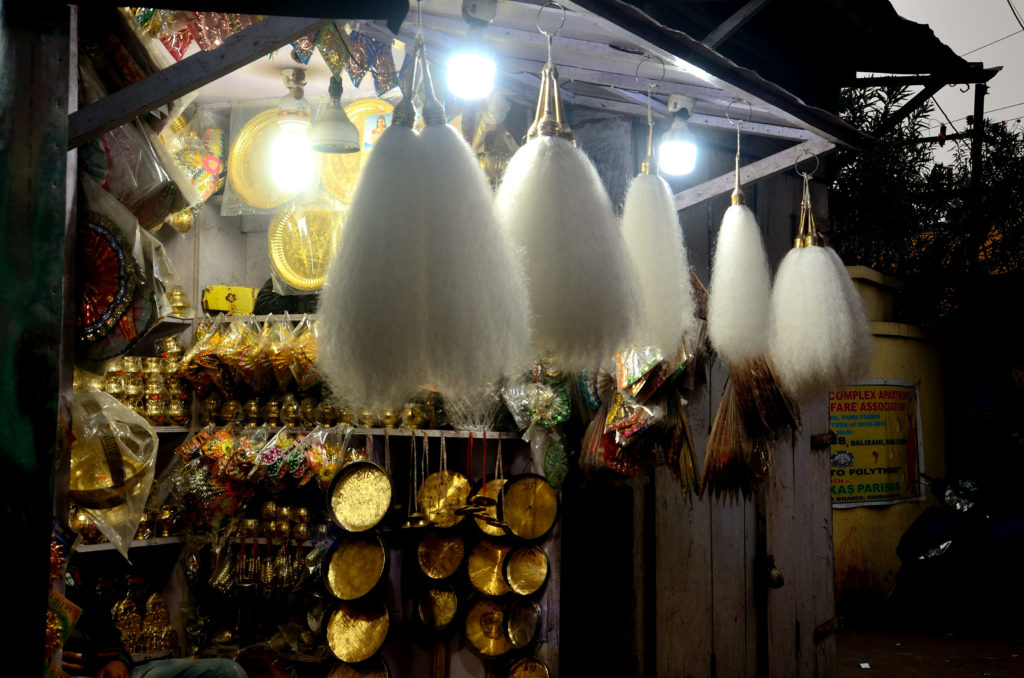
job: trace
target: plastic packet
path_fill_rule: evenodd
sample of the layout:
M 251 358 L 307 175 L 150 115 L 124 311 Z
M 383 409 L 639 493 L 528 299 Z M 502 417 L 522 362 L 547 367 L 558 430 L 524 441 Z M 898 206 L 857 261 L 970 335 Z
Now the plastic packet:
M 345 461 L 345 452 L 348 448 L 352 433 L 352 427 L 344 424 L 332 427 L 324 428 L 326 432 L 319 444 L 311 445 L 307 448 L 306 458 L 312 471 L 325 490 Z
M 258 464 L 252 475 L 261 474 L 268 479 L 277 479 L 288 455 L 299 436 L 292 427 L 284 426 L 272 436 L 260 451 Z
M 126 559 L 128 549 L 140 522 L 153 481 L 158 444 L 157 435 L 146 420 L 108 394 L 92 390 L 76 393 L 72 402 L 72 428 L 74 439 L 71 450 L 70 497 Z
M 225 469 L 225 473 L 228 477 L 238 481 L 245 481 L 250 479 L 259 462 L 260 452 L 270 438 L 270 426 L 262 425 L 253 427 L 244 427 L 235 437 L 235 453 L 231 464 Z
M 292 358 L 291 371 L 300 390 L 310 390 L 319 379 L 319 370 L 317 362 L 318 354 L 319 326 L 318 322 L 312 322 L 305 315 L 294 331 L 292 342 Z
M 179 364 L 179 376 L 190 383 L 197 396 L 202 397 L 206 395 L 213 386 L 213 380 L 207 366 L 211 362 L 210 354 L 214 351 L 219 340 L 219 336 L 214 340 L 215 335 L 214 326 L 222 322 L 219 318 L 215 321 L 207 316 L 201 321 L 197 328 L 195 342 L 183 355 Z
M 235 368 L 238 377 L 256 392 L 261 392 L 267 389 L 272 378 L 272 367 L 262 354 L 261 343 L 261 331 L 254 318 L 249 317 L 242 321 L 237 321 L 239 334 L 238 357 Z
M 281 392 L 286 392 L 290 383 L 293 379 L 291 367 L 293 362 L 292 347 L 292 332 L 288 320 L 272 322 L 269 344 L 264 348 L 278 386 Z
M 616 354 L 616 384 L 617 388 L 634 396 L 643 388 L 646 378 L 651 372 L 664 358 L 663 354 L 658 348 L 649 346 L 638 348 L 632 348 L 621 351 Z

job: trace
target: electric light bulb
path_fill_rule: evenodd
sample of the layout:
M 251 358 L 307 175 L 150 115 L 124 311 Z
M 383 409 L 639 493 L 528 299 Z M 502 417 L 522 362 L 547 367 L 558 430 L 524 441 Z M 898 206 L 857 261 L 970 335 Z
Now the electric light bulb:
M 447 81 L 448 89 L 458 98 L 469 100 L 484 98 L 490 94 L 493 89 L 496 69 L 494 61 L 487 55 L 478 51 L 469 51 L 455 53 L 449 58 L 447 68 Z
M 314 158 L 307 132 L 310 125 L 279 124 L 279 131 L 272 145 L 271 154 L 271 176 L 276 186 L 285 193 L 297 193 L 311 186 L 314 176 Z
M 658 152 L 658 166 L 660 171 L 666 174 L 675 176 L 688 174 L 694 170 L 697 158 L 697 147 L 693 142 L 682 140 L 666 140 L 660 144 Z

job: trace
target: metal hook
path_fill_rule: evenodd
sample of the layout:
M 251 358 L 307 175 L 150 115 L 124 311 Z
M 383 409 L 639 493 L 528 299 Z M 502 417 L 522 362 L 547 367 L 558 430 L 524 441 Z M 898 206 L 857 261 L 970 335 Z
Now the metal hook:
M 564 26 L 566 19 L 566 8 L 553 0 L 547 0 L 540 8 L 538 12 L 536 24 L 539 32 L 550 39 L 559 35 Z M 552 31 L 546 31 L 541 25 L 540 21 L 543 10 L 550 6 L 561 10 L 561 20 L 557 28 Z
M 647 61 L 651 59 L 657 59 L 661 66 L 661 77 L 655 82 L 648 85 L 648 92 L 652 88 L 665 81 L 666 73 L 666 65 L 663 59 L 659 56 L 648 53 L 644 55 L 640 61 L 637 64 L 635 72 L 635 78 L 637 82 L 640 82 L 639 71 L 642 65 Z
M 751 103 L 741 98 L 734 98 L 727 107 L 726 112 L 727 119 L 733 126 L 740 126 L 745 122 L 749 122 L 752 117 L 752 108 Z M 738 118 L 733 118 L 730 113 L 733 106 L 738 104 L 743 104 L 747 106 L 748 110 L 748 114 L 746 120 Z
M 810 179 L 815 174 L 819 168 L 820 162 L 817 156 L 804 149 L 794 163 L 794 169 L 796 173 L 806 179 Z M 814 169 L 809 172 L 804 172 L 799 169 L 799 164 L 805 157 L 812 159 L 815 161 Z

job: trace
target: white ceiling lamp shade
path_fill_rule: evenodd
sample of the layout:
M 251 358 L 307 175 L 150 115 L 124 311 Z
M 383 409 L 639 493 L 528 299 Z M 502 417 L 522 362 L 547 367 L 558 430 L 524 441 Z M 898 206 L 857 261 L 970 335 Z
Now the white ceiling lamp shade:
M 330 100 L 329 104 L 313 126 L 310 135 L 311 147 L 315 152 L 326 153 L 351 153 L 360 151 L 359 130 L 350 120 L 341 104 L 342 86 L 341 78 L 332 74 L 328 91 Z
M 691 173 L 696 165 L 698 150 L 696 140 L 685 121 L 690 118 L 694 110 L 695 100 L 690 97 L 674 94 L 669 97 L 668 108 L 673 117 L 671 125 L 662 138 L 658 151 L 658 166 L 660 171 L 671 176 L 679 176 Z
M 557 365 L 566 370 L 590 369 L 628 345 L 640 302 L 635 275 L 614 210 L 593 163 L 574 145 L 572 131 L 566 123 L 555 67 L 550 58 L 550 39 L 556 33 L 545 33 L 549 38 L 549 59 L 542 71 L 541 89 L 533 123 L 527 133 L 528 142 L 511 157 L 496 198 L 499 215 L 507 232 L 523 254 L 530 302 L 534 318 L 534 350 L 538 356 L 550 354 Z
M 522 275 L 511 244 L 502 232 L 495 212 L 491 188 L 468 144 L 446 122 L 444 107 L 436 100 L 421 41 L 417 38 L 411 83 L 406 83 L 404 100 L 395 108 L 392 125 L 380 137 L 363 170 L 320 301 L 322 371 L 333 391 L 349 403 L 378 409 L 399 407 L 422 386 L 431 386 L 450 396 L 467 398 L 487 382 L 495 382 L 524 363 L 530 354 L 529 311 Z M 419 133 L 412 130 L 416 115 L 411 103 L 420 77 L 425 81 L 426 100 L 422 112 L 425 128 Z
M 271 175 L 275 184 L 283 191 L 294 194 L 307 189 L 312 183 L 314 176 L 314 159 L 309 139 L 310 119 L 310 107 L 304 96 L 305 71 L 296 67 L 282 70 L 284 82 L 289 91 L 280 101 L 277 108 L 277 121 L 278 133 L 272 144 L 271 157 Z

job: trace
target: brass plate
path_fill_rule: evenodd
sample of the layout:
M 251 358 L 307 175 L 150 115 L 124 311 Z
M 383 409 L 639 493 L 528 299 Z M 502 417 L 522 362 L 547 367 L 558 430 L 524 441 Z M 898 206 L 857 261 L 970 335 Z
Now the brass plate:
M 390 480 L 384 470 L 370 462 L 358 461 L 345 466 L 337 475 L 331 487 L 329 502 L 329 509 L 332 519 L 341 527 L 350 532 L 362 532 L 373 528 L 383 519 L 390 507 L 392 491 Z
M 445 528 L 454 526 L 462 520 L 463 516 L 456 514 L 454 510 L 467 504 L 470 489 L 468 481 L 462 474 L 451 471 L 439 471 L 428 476 L 421 485 L 417 494 L 418 505 L 421 511 L 431 523 L 439 527 Z
M 364 664 L 354 665 L 340 663 L 334 666 L 327 675 L 327 678 L 390 678 L 391 675 L 388 666 L 382 657 L 378 657 Z
M 333 595 L 341 600 L 355 600 L 367 594 L 376 586 L 384 572 L 386 561 L 386 550 L 378 536 L 350 536 L 340 541 L 333 550 L 327 564 L 326 573 L 327 588 Z
M 541 610 L 539 605 L 531 600 L 519 600 L 507 611 L 507 628 L 509 643 L 516 649 L 521 649 L 531 644 L 537 635 L 541 618 Z
M 276 107 L 255 115 L 245 124 L 235 139 L 230 150 L 227 166 L 227 180 L 241 201 L 250 206 L 259 209 L 275 209 L 291 199 L 298 193 L 282 191 L 274 182 L 271 175 L 273 144 L 278 131 Z
M 548 669 L 544 663 L 539 659 L 534 657 L 524 657 L 513 664 L 508 673 L 506 678 L 550 678 L 550 674 Z
M 449 534 L 433 530 L 426 534 L 420 542 L 417 551 L 417 559 L 420 567 L 426 576 L 432 579 L 446 579 L 455 573 L 461 564 L 465 554 L 465 546 L 462 537 L 454 534 Z
M 355 663 L 364 661 L 376 654 L 385 641 L 389 626 L 389 614 L 383 601 L 367 606 L 357 606 L 342 602 L 330 616 L 327 626 L 327 638 L 330 649 L 337 658 L 346 663 Z
M 420 599 L 418 605 L 418 613 L 421 621 L 428 629 L 439 631 L 448 627 L 454 619 L 458 608 L 458 598 L 450 586 L 429 588 Z
M 526 540 L 532 540 L 544 536 L 552 527 L 557 519 L 558 505 L 557 493 L 542 476 L 529 474 L 508 480 L 503 493 L 503 516 L 513 535 Z
M 506 635 L 506 616 L 504 606 L 490 599 L 483 598 L 477 600 L 467 612 L 465 626 L 465 637 L 472 647 L 482 655 L 489 657 L 499 656 L 505 654 L 513 648 Z
M 545 552 L 539 547 L 532 545 L 526 545 L 515 548 L 508 556 L 505 562 L 505 576 L 511 590 L 517 594 L 525 596 L 534 594 L 543 586 L 547 578 L 549 570 L 549 563 Z
M 346 114 L 359 131 L 361 151 L 354 153 L 316 154 L 321 156 L 321 182 L 327 192 L 337 199 L 349 204 L 352 200 L 360 172 L 370 152 L 366 142 L 364 129 L 368 122 L 375 121 L 378 116 L 385 115 L 390 125 L 390 115 L 394 107 L 385 100 L 374 98 L 364 98 L 352 102 L 345 107 Z
M 483 540 L 473 546 L 468 557 L 468 578 L 475 589 L 488 596 L 499 596 L 510 592 L 510 588 L 503 575 L 503 562 L 506 555 L 512 550 L 514 546 Z
M 321 288 L 326 278 L 328 267 L 338 239 L 345 216 L 345 210 L 339 210 L 323 195 L 316 199 L 303 202 L 292 209 L 283 210 L 276 215 L 270 225 L 268 235 L 268 248 L 271 265 L 279 277 L 290 286 L 298 290 L 309 291 Z
M 500 492 L 501 488 L 505 483 L 506 479 L 493 479 L 488 481 L 477 495 L 484 495 L 496 500 Z M 491 536 L 503 536 L 505 531 L 497 527 L 490 525 L 481 518 L 475 518 L 474 520 L 478 528 L 483 532 Z M 497 518 L 497 506 L 484 507 L 484 513 L 492 518 Z

